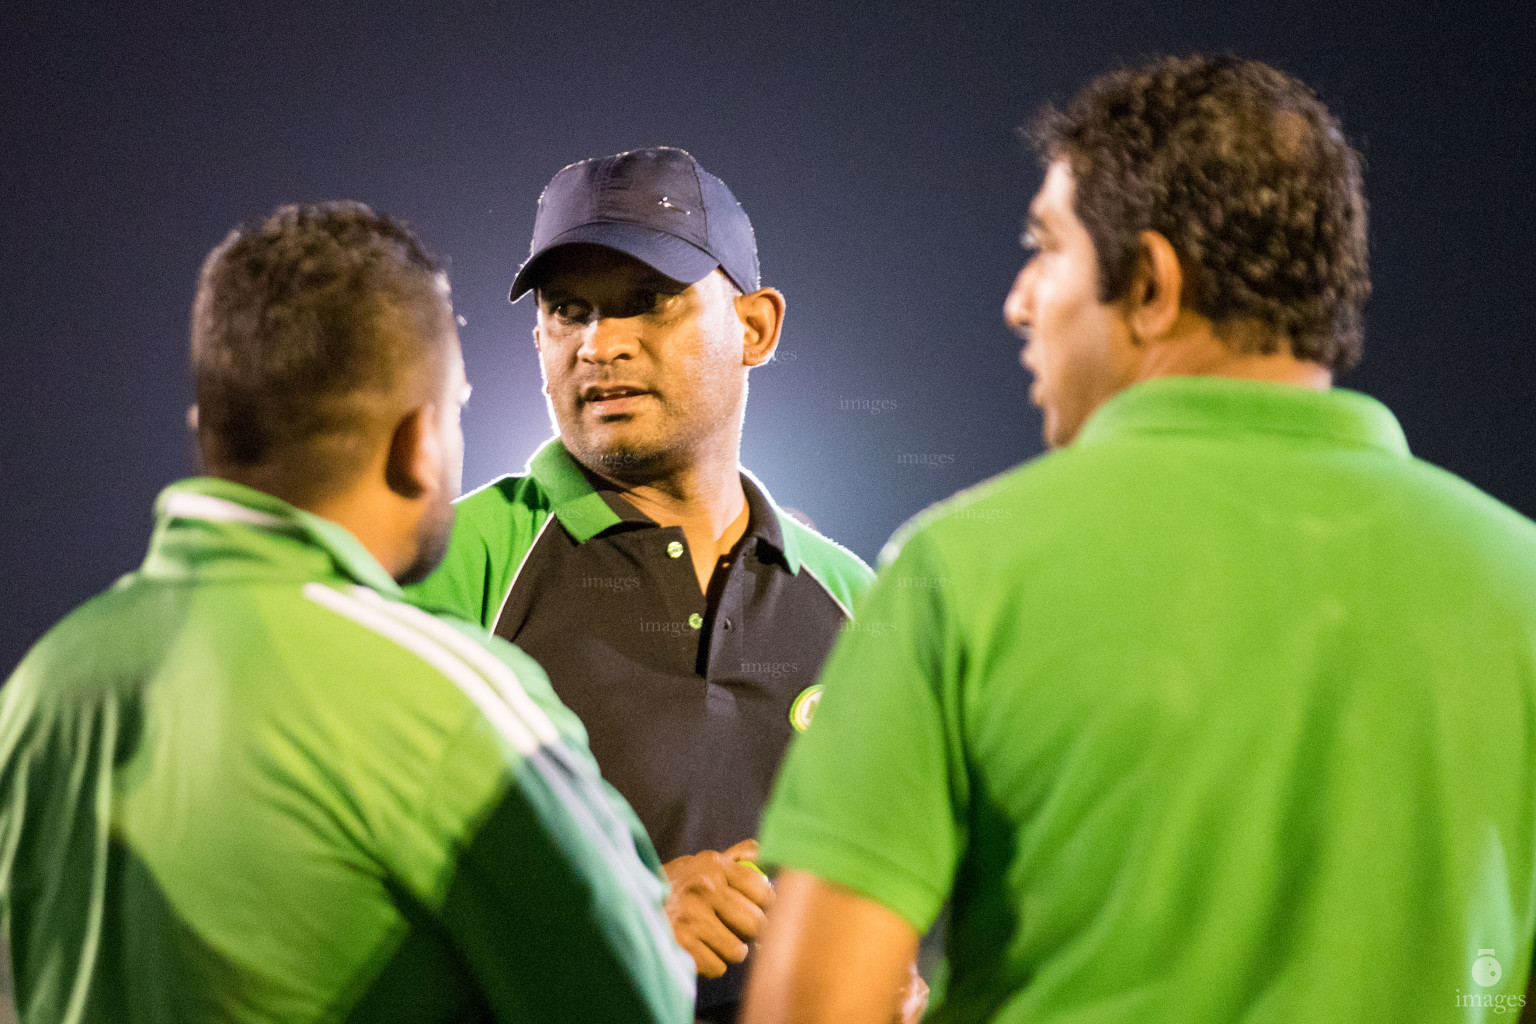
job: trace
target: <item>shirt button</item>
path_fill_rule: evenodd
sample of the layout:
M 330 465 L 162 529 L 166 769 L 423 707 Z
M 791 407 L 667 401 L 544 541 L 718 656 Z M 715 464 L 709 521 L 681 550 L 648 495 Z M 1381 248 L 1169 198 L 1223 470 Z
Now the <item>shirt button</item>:
M 682 556 L 684 552 L 684 545 L 679 541 L 674 540 L 668 544 L 666 549 L 667 555 L 671 558 L 676 559 Z
M 688 623 L 692 629 L 697 630 L 701 628 L 703 623 L 703 616 L 696 612 L 689 615 Z

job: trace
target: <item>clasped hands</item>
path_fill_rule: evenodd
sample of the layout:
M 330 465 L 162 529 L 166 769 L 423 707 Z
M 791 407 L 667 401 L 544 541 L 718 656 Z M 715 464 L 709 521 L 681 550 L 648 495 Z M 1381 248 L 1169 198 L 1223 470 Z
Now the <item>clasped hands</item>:
M 723 851 L 706 851 L 677 858 L 662 865 L 672 889 L 665 907 L 678 944 L 693 957 L 699 975 L 706 978 L 722 977 L 730 964 L 744 962 L 749 952 L 748 942 L 760 935 L 775 894 L 770 880 L 756 865 L 759 849 L 756 839 L 747 839 Z M 897 1022 L 913 1024 L 921 1018 L 927 1004 L 928 987 L 912 964 L 909 977 L 898 996 Z
M 753 863 L 758 855 L 758 842 L 749 838 L 722 852 L 708 850 L 674 859 L 663 866 L 672 890 L 665 907 L 678 943 L 694 958 L 699 976 L 716 979 L 726 972 L 728 965 L 746 960 L 749 940 L 757 938 L 766 920 L 766 909 L 772 904 L 774 893 L 770 881 Z

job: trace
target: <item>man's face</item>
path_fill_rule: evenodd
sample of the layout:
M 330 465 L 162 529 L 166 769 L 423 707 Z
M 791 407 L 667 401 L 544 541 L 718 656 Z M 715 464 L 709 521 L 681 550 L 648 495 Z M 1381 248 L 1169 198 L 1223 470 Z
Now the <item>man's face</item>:
M 440 387 L 435 407 L 436 416 L 432 428 L 435 434 L 435 448 L 441 455 L 437 485 L 427 497 L 427 502 L 417 529 L 417 557 L 397 581 L 405 585 L 423 579 L 435 569 L 445 555 L 455 517 L 453 502 L 461 492 L 464 445 L 461 417 L 462 409 L 470 394 L 456 328 L 450 323 L 445 356 L 440 374 Z
M 1088 418 L 1106 400 L 1136 380 L 1136 350 L 1119 304 L 1099 302 L 1097 257 L 1092 238 L 1074 212 L 1074 180 L 1068 163 L 1058 160 L 1050 165 L 1043 185 L 1031 204 L 1024 245 L 1033 253 L 1017 277 L 1005 301 L 1004 319 L 1027 342 L 1021 352 L 1021 363 L 1035 375 L 1030 398 L 1043 411 L 1045 441 L 1051 448 L 1069 445 Z
M 735 445 L 747 386 L 743 361 L 744 332 L 728 282 L 718 270 L 690 286 L 677 283 L 628 255 L 596 245 L 568 245 L 552 252 L 537 290 L 538 306 L 535 333 L 546 389 L 562 440 L 576 458 L 596 471 L 625 479 L 644 479 L 691 462 L 712 443 Z

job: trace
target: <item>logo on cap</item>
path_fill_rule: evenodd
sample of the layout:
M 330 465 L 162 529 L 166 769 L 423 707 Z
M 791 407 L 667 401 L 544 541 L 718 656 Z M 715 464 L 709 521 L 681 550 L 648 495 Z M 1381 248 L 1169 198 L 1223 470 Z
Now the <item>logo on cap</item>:
M 669 278 L 689 286 L 718 268 L 743 294 L 761 287 L 755 240 L 749 219 L 725 183 L 701 167 L 691 153 L 672 147 L 653 147 L 572 163 L 555 174 L 540 197 L 528 258 L 515 276 L 509 296 L 512 302 L 538 286 L 544 255 L 566 244 L 600 245 L 628 255 Z

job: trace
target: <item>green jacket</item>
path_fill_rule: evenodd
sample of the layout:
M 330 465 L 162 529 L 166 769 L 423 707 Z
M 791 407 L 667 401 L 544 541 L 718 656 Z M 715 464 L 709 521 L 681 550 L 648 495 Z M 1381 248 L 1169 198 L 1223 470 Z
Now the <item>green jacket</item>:
M 449 612 L 493 630 L 522 564 L 553 516 L 578 542 L 584 542 L 620 521 L 557 437 L 549 441 L 529 460 L 527 474 L 503 476 L 464 496 L 457 504 L 457 519 L 448 552 L 437 572 L 407 590 L 409 599 L 430 608 Z M 856 555 L 780 510 L 775 503 L 790 572 L 808 571 L 850 615 L 857 597 L 870 585 L 874 574 Z
M 143 567 L 66 618 L 24 658 L 0 699 L 0 903 L 11 936 L 16 998 L 23 1022 L 183 1022 L 691 1020 L 693 971 L 666 924 L 655 855 L 626 803 L 600 779 L 579 722 L 557 701 L 539 667 L 510 645 L 408 605 L 381 566 L 343 528 L 227 480 L 195 479 L 168 488 L 157 505 L 159 520 Z

